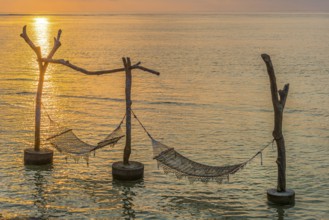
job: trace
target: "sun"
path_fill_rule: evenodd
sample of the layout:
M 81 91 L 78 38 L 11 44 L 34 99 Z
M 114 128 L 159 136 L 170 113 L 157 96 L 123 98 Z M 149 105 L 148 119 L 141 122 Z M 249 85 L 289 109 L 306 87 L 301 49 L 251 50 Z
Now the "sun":
M 45 26 L 49 24 L 49 22 L 47 18 L 43 17 L 37 17 L 33 19 L 35 24 L 36 25 L 41 26 Z

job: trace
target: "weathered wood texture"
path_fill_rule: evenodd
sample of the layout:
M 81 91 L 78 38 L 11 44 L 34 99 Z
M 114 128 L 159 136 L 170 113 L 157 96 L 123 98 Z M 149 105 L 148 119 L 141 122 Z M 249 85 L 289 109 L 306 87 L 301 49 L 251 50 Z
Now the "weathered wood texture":
M 126 86 L 125 90 L 126 102 L 126 144 L 124 149 L 123 162 L 124 165 L 129 165 L 129 159 L 131 152 L 131 103 L 132 105 L 131 96 L 132 77 L 131 70 L 131 63 L 130 58 L 122 58 L 125 69 L 126 79 Z
M 283 89 L 278 91 L 277 87 L 275 74 L 274 70 L 270 56 L 266 54 L 262 54 L 261 56 L 264 61 L 266 65 L 270 83 L 272 99 L 272 102 L 274 110 L 274 123 L 273 138 L 275 139 L 277 147 L 277 157 L 276 164 L 277 162 L 278 171 L 277 192 L 286 192 L 286 160 L 285 143 L 282 131 L 283 112 L 285 105 L 289 89 L 289 84 L 286 84 Z
M 47 62 L 43 62 L 42 60 L 42 56 L 40 47 L 35 46 L 35 45 L 30 39 L 26 31 L 26 25 L 25 27 L 24 25 L 22 34 L 20 35 L 36 54 L 39 68 L 39 77 L 37 91 L 36 97 L 35 114 L 35 135 L 34 150 L 36 151 L 40 151 L 40 137 L 41 115 L 41 107 L 42 93 L 44 80 L 44 76 L 46 72 L 49 63 Z M 47 59 L 52 59 L 52 58 L 58 49 L 61 45 L 60 40 L 61 33 L 62 33 L 60 29 L 56 38 L 54 38 L 54 45 L 50 53 L 48 54 Z

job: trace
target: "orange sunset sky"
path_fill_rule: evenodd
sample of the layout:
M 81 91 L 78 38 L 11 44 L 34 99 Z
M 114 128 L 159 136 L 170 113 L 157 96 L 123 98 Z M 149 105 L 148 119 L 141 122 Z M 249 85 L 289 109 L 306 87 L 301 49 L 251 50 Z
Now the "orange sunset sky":
M 329 0 L 246 0 L 137 0 L 55 0 L 0 0 L 0 13 L 93 13 L 97 12 L 101 13 L 122 12 L 175 12 L 329 12 Z

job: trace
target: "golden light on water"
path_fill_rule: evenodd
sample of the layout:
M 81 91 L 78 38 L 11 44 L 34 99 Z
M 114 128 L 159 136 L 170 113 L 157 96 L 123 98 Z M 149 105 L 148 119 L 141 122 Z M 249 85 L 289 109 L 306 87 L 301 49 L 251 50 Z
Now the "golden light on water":
M 52 34 L 55 34 L 50 32 L 50 21 L 48 17 L 34 17 L 32 21 L 33 30 L 32 28 L 33 34 L 33 40 L 35 45 L 40 47 L 41 51 L 42 57 L 47 57 L 53 45 Z M 52 68 L 53 67 L 49 66 L 46 72 L 44 77 L 45 81 L 43 88 L 44 92 L 47 93 L 53 94 L 54 92 L 54 87 L 52 79 L 51 81 L 52 75 Z M 43 95 L 42 102 L 45 103 L 50 104 L 51 100 L 47 95 Z M 35 62 L 35 58 L 33 55 L 33 61 L 37 68 L 38 65 L 36 61 Z
M 34 33 L 36 37 L 36 44 L 41 47 L 42 52 L 43 56 L 45 54 L 49 51 L 49 45 L 50 47 L 49 40 L 49 22 L 48 18 L 44 17 L 35 17 L 33 20 L 34 32 L 36 33 Z

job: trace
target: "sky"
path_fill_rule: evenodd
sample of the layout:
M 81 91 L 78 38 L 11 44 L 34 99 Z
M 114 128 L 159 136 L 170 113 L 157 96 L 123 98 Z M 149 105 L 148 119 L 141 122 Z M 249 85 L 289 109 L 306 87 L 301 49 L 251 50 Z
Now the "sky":
M 173 12 L 183 12 L 187 13 L 192 12 L 329 12 L 329 0 L 0 0 L 0 13 L 97 13 L 130 12 L 141 13 L 146 12 L 150 13 Z

